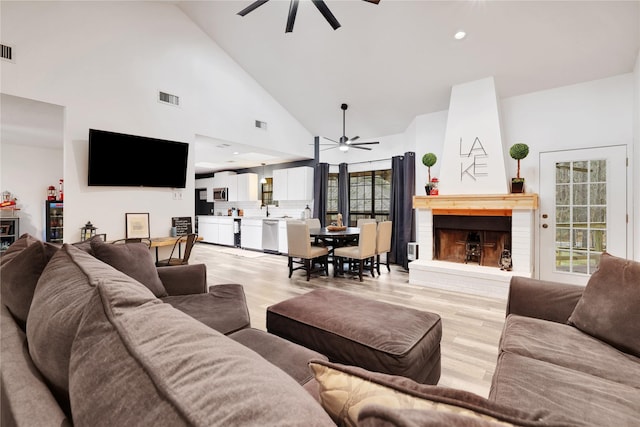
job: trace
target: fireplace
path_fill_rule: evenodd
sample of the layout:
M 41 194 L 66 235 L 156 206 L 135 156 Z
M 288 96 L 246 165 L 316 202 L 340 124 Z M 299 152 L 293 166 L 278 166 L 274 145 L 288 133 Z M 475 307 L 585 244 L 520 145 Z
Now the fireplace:
M 511 251 L 511 233 L 512 225 L 511 216 L 479 216 L 457 215 L 433 215 L 433 232 L 434 250 L 433 259 L 444 261 L 454 262 L 500 268 L 500 258 L 504 250 Z
M 515 194 L 414 196 L 414 207 L 416 211 L 417 242 L 419 246 L 419 259 L 409 263 L 409 283 L 484 296 L 506 298 L 510 280 L 513 275 L 534 277 L 534 265 L 535 215 L 538 205 L 538 194 L 521 193 Z M 509 250 L 508 264 L 503 262 L 502 251 Z

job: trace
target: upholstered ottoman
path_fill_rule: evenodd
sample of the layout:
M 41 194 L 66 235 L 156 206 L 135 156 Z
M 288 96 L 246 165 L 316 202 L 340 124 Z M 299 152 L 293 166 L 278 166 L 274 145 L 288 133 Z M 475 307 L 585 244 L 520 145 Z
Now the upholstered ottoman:
M 440 317 L 435 314 L 355 296 L 343 291 L 328 289 L 319 289 L 278 303 L 267 308 L 266 326 L 269 332 L 326 355 L 333 362 L 358 366 L 373 371 L 404 376 L 421 383 L 436 384 L 440 377 L 440 345 L 442 330 Z

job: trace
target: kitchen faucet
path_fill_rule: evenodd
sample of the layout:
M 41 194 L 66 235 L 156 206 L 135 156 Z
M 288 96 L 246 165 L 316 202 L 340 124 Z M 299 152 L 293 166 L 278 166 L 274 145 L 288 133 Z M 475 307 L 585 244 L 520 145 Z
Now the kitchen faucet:
M 262 206 L 261 204 L 261 210 L 264 207 L 266 207 L 266 216 L 269 217 L 270 215 L 268 207 L 268 204 L 265 205 L 264 203 Z

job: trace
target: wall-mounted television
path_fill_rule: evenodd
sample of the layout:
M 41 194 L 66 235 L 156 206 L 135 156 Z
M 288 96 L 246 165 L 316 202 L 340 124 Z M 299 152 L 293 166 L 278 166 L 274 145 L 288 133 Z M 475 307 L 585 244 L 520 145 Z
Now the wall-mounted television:
M 88 168 L 88 186 L 129 186 L 185 188 L 188 160 L 189 143 L 150 138 L 93 129 L 89 129 Z

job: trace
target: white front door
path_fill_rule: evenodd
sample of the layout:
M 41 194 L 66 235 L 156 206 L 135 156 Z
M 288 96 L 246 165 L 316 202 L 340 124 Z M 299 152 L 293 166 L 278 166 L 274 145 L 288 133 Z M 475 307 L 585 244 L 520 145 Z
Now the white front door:
M 597 148 L 540 153 L 540 165 L 539 272 L 539 279 L 585 285 L 597 266 L 602 252 L 606 251 L 616 256 L 625 257 L 627 244 L 626 179 L 626 146 L 610 146 Z

